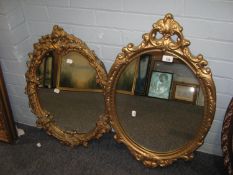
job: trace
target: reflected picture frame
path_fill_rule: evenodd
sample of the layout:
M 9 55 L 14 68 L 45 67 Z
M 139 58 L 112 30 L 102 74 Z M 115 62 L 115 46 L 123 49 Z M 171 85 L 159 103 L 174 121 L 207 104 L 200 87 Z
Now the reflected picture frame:
M 151 55 L 147 54 L 144 54 L 139 57 L 138 69 L 136 83 L 135 87 L 134 94 L 137 95 L 145 96 L 148 86 L 149 76 L 149 71 L 151 63 Z
M 149 97 L 153 97 L 163 99 L 169 99 L 170 95 L 170 92 L 173 78 L 173 74 L 168 72 L 154 71 L 151 74 L 151 76 L 149 86 L 148 95 Z
M 120 76 L 118 81 L 117 84 L 117 93 L 132 95 L 134 95 L 135 86 L 136 86 L 137 75 L 138 69 L 139 59 L 135 59 L 137 60 L 132 61 L 130 65 L 125 68 L 122 73 L 122 76 Z
M 173 82 L 172 99 L 179 101 L 184 101 L 189 103 L 196 104 L 197 95 L 198 93 L 197 94 L 199 87 L 199 85 L 190 83 L 180 82 L 175 81 Z
M 44 57 L 41 64 L 37 70 L 37 72 L 36 73 L 39 78 L 40 83 L 39 86 L 39 87 L 48 88 L 54 88 L 56 84 L 56 78 L 55 80 L 56 75 L 54 76 L 55 72 L 54 74 L 53 69 L 55 68 L 54 63 L 55 57 L 53 52 L 48 52 Z
M 60 90 L 77 91 L 98 92 L 103 92 L 101 85 L 97 82 L 96 75 L 96 70 L 92 67 L 88 61 L 83 55 L 76 51 L 71 50 L 71 51 L 68 50 L 66 54 L 59 56 L 58 75 L 57 86 Z M 82 71 L 77 71 L 80 70 Z

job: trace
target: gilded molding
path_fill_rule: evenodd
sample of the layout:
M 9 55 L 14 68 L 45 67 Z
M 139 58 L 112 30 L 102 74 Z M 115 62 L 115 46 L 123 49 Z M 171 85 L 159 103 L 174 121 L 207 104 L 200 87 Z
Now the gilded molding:
M 107 74 L 105 68 L 103 64 L 91 50 L 87 47 L 86 43 L 77 38 L 73 35 L 67 33 L 59 26 L 55 25 L 51 34 L 47 35 L 41 37 L 38 42 L 33 45 L 34 49 L 32 53 L 29 53 L 29 60 L 27 63 L 28 69 L 25 75 L 27 83 L 25 90 L 28 96 L 29 100 L 29 105 L 33 113 L 38 117 L 37 121 L 37 125 L 45 129 L 48 134 L 52 135 L 58 139 L 62 142 L 71 146 L 78 145 L 82 145 L 86 146 L 88 141 L 95 138 L 97 139 L 101 137 L 104 133 L 109 131 L 108 117 L 106 111 L 101 115 L 96 123 L 96 127 L 92 130 L 87 133 L 79 133 L 76 131 L 67 131 L 63 130 L 58 126 L 54 120 L 52 115 L 47 111 L 43 110 L 40 104 L 38 97 L 38 91 L 39 79 L 36 75 L 36 71 L 39 67 L 45 55 L 50 52 L 54 52 L 58 55 L 62 55 L 71 51 L 76 51 L 84 56 L 89 62 L 92 67 L 96 70 L 97 74 L 97 81 L 102 87 L 104 92 L 105 87 L 107 79 Z
M 202 145 L 213 120 L 216 106 L 216 92 L 210 68 L 206 67 L 208 63 L 203 57 L 202 55 L 194 56 L 191 53 L 188 47 L 191 42 L 184 38 L 182 31 L 183 29 L 179 23 L 175 21 L 172 14 L 166 14 L 164 18 L 159 20 L 153 24 L 152 29 L 149 33 L 144 34 L 142 37 L 142 42 L 137 46 L 131 43 L 122 48 L 122 52 L 118 54 L 115 61 L 110 70 L 106 87 L 106 97 L 107 108 L 110 118 L 110 122 L 115 131 L 115 135 L 114 137 L 119 143 L 124 143 L 137 160 L 141 161 L 146 167 L 155 167 L 159 166 L 163 167 L 171 164 L 178 159 L 189 160 L 193 158 L 193 152 Z M 115 98 L 116 84 L 121 71 L 136 57 L 141 54 L 159 50 L 173 55 L 184 62 L 195 74 L 203 87 L 203 91 L 205 95 L 205 104 L 203 120 L 195 137 L 195 138 L 179 149 L 162 153 L 146 149 L 133 142 L 124 131 L 120 124 L 116 113 Z M 158 33 L 162 36 L 159 39 Z
M 227 110 L 225 116 L 223 123 L 221 135 L 221 145 L 224 158 L 224 164 L 227 169 L 229 175 L 231 175 L 233 174 L 232 167 L 233 160 L 232 159 L 232 138 L 233 120 L 233 97 L 230 102 Z

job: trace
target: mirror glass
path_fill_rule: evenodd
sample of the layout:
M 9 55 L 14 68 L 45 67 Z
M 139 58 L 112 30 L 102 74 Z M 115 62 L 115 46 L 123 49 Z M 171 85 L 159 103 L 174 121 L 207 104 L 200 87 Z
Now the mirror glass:
M 194 138 L 201 124 L 204 113 L 204 97 L 201 85 L 191 70 L 183 61 L 168 54 L 164 54 L 158 50 L 150 53 L 143 54 L 132 60 L 121 72 L 116 85 L 116 95 L 115 100 L 117 117 L 122 128 L 129 138 L 144 148 L 157 152 L 166 152 L 178 149 L 186 144 Z
M 90 131 L 95 128 L 97 121 L 101 114 L 104 114 L 104 99 L 103 90 L 96 80 L 97 75 L 96 71 L 89 63 L 88 59 L 79 53 L 75 51 L 71 51 L 66 54 L 62 56 L 57 56 L 57 54 L 52 52 L 45 55 L 42 62 L 40 66 L 37 70 L 37 76 L 40 82 L 38 93 L 40 103 L 43 109 L 49 112 L 53 117 L 58 126 L 64 130 L 69 131 L 76 131 L 79 133 L 86 133 Z

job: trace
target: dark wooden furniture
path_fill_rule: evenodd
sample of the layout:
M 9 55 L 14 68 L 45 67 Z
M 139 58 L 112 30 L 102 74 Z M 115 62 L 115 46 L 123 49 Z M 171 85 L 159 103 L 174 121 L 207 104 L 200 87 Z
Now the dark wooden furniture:
M 232 166 L 233 161 L 232 146 L 232 139 L 233 121 L 233 98 L 232 98 L 225 115 L 222 128 L 221 143 L 224 159 L 224 164 L 226 167 L 229 174 L 229 175 L 233 175 Z
M 14 124 L 13 117 L 8 97 L 7 92 L 5 85 L 2 70 L 0 65 L 0 141 L 8 142 L 9 143 L 13 143 L 17 138 L 16 129 Z

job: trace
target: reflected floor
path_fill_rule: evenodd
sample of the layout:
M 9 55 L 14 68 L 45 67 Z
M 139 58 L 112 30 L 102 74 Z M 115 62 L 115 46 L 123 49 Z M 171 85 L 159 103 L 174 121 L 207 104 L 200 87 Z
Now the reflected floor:
M 85 133 L 95 128 L 96 123 L 100 115 L 104 114 L 104 97 L 102 93 L 96 92 L 82 92 L 62 91 L 58 94 L 54 93 L 53 89 L 49 89 L 41 88 L 39 91 L 39 97 L 42 108 L 48 111 L 53 115 L 56 122 L 60 127 L 66 130 L 76 130 L 81 133 Z
M 178 148 L 182 146 L 192 139 L 196 133 L 202 119 L 203 115 L 203 107 L 197 106 L 191 104 L 174 101 L 164 100 L 159 99 L 140 96 L 133 96 L 121 94 L 116 94 L 116 103 L 119 120 L 123 128 L 129 137 L 142 146 L 148 149 L 160 152 L 170 151 Z M 137 113 L 136 117 L 131 117 L 131 111 L 135 109 Z

